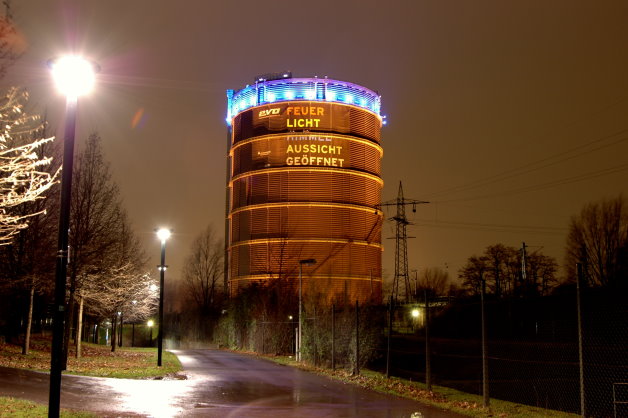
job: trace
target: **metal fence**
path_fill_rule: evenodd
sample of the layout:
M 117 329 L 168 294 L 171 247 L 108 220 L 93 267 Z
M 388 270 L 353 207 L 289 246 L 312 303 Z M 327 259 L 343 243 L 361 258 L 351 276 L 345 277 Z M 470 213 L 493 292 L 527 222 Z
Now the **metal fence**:
M 586 289 L 580 293 L 580 308 L 576 286 L 566 288 L 551 297 L 527 299 L 497 300 L 489 298 L 484 302 L 486 335 L 484 356 L 482 348 L 482 304 L 479 298 L 462 301 L 452 301 L 427 308 L 424 302 L 394 307 L 390 374 L 454 388 L 467 392 L 487 396 L 487 402 L 494 398 L 593 417 L 628 416 L 628 307 L 621 292 L 604 289 Z M 430 315 L 427 340 L 425 315 L 428 311 Z M 378 366 L 383 372 L 386 366 L 380 362 Z M 419 310 L 419 316 L 412 316 L 413 311 Z

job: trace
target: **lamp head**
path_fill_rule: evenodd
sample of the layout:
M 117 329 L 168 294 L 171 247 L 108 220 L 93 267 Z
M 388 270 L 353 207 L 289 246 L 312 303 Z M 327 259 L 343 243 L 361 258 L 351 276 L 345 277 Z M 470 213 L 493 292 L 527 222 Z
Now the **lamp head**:
M 157 231 L 157 235 L 161 242 L 165 242 L 170 236 L 171 235 L 171 231 L 170 230 L 165 228 L 162 228 Z
M 76 98 L 89 92 L 93 88 L 95 80 L 95 75 L 99 70 L 99 66 L 94 63 L 79 56 L 69 55 L 55 59 L 49 60 L 48 65 L 52 72 L 53 78 L 58 89 L 69 98 Z

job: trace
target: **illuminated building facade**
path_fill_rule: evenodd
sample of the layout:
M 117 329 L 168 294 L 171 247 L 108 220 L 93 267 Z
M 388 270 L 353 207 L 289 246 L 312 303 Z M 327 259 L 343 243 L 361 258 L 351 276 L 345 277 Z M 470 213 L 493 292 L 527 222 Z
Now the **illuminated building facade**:
M 304 294 L 321 294 L 329 303 L 381 302 L 382 292 L 381 263 L 381 230 L 383 215 L 379 206 L 383 182 L 381 178 L 381 162 L 383 151 L 380 142 L 382 119 L 380 115 L 380 95 L 356 84 L 328 79 L 310 78 L 294 78 L 288 73 L 261 77 L 255 83 L 237 91 L 228 90 L 229 157 L 227 178 L 226 271 L 231 295 L 254 282 L 267 283 L 274 280 L 295 290 L 299 287 L 299 260 L 316 259 L 316 265 L 303 266 L 302 285 Z

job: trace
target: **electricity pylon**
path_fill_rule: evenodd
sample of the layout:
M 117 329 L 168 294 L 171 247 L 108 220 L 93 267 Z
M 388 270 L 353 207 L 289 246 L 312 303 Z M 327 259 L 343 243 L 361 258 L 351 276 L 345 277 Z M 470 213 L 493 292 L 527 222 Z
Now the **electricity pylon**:
M 410 299 L 411 289 L 408 267 L 407 244 L 407 239 L 412 237 L 407 237 L 407 226 L 413 224 L 407 220 L 405 213 L 405 205 L 412 205 L 413 212 L 416 212 L 416 205 L 429 203 L 430 202 L 411 199 L 405 199 L 403 193 L 402 183 L 400 180 L 397 198 L 383 203 L 379 206 L 396 206 L 396 215 L 388 219 L 396 222 L 396 233 L 394 238 L 396 239 L 395 254 L 395 273 L 393 283 L 392 296 L 396 302 L 399 298 L 399 287 L 400 281 L 403 281 L 405 290 L 404 301 L 409 303 Z

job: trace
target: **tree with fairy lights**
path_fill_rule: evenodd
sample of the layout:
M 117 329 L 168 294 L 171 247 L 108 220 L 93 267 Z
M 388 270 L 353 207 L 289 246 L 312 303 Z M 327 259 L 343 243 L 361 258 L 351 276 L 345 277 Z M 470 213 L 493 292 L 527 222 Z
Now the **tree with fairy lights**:
M 44 194 L 55 184 L 58 176 L 58 170 L 52 173 L 47 168 L 51 162 L 52 158 L 41 153 L 41 147 L 55 138 L 43 138 L 43 123 L 38 115 L 29 115 L 24 112 L 24 107 L 28 99 L 28 94 L 25 90 L 17 88 L 11 88 L 0 100 L 0 245 L 9 244 L 17 233 L 28 226 L 31 218 L 44 212 L 44 209 L 26 213 L 16 209 L 28 202 L 32 202 L 44 198 Z

